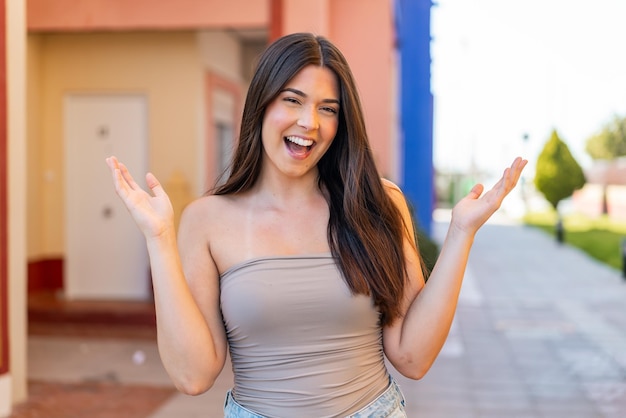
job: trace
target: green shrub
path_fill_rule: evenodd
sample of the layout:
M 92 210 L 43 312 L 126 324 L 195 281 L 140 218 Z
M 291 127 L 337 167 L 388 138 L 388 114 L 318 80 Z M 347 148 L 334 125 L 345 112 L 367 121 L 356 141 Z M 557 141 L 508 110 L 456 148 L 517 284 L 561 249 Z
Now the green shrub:
M 428 274 L 432 270 L 438 258 L 440 250 L 438 244 L 433 240 L 418 227 L 416 227 L 416 237 L 420 254 L 424 261 Z
M 537 161 L 534 182 L 537 189 L 556 210 L 560 201 L 573 195 L 574 191 L 583 187 L 586 181 L 582 168 L 574 158 L 571 153 L 568 147 L 559 137 L 555 129 L 553 130 L 552 135 L 545 145 L 539 156 Z
M 414 229 L 414 235 L 417 242 L 420 255 L 424 262 L 424 266 L 427 271 L 425 273 L 425 279 L 427 280 L 430 273 L 434 267 L 439 255 L 440 249 L 437 243 L 418 225 L 413 205 L 407 199 L 407 203 L 413 221 Z

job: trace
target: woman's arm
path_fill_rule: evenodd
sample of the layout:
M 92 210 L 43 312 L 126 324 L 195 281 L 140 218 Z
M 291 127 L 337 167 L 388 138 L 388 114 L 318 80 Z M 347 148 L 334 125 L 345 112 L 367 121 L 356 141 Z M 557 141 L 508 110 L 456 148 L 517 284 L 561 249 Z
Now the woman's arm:
M 217 270 L 208 250 L 208 243 L 199 214 L 199 204 L 194 202 L 185 209 L 181 218 L 179 238 L 176 238 L 171 203 L 157 179 L 150 173 L 145 176 L 152 194 L 147 193 L 139 187 L 123 164 L 119 163 L 115 157 L 107 158 L 117 192 L 145 236 L 150 260 L 157 321 L 157 337 L 159 352 L 164 366 L 177 388 L 186 394 L 199 394 L 209 389 L 223 368 L 226 356 L 226 340 L 219 307 L 219 278 Z
M 503 176 L 495 186 L 481 197 L 483 186 L 478 184 L 453 208 L 451 222 L 436 263 L 425 286 L 418 254 L 408 236 L 405 245 L 406 262 L 410 282 L 402 302 L 402 309 L 405 315 L 383 329 L 383 341 L 385 354 L 396 369 L 406 377 L 417 379 L 423 377 L 433 364 L 447 338 L 456 309 L 462 282 L 470 251 L 476 232 L 500 206 L 503 200 L 515 186 L 527 161 L 517 158 L 510 167 L 505 170 Z M 390 195 L 400 209 L 407 225 L 412 225 L 411 217 L 401 192 L 393 190 Z

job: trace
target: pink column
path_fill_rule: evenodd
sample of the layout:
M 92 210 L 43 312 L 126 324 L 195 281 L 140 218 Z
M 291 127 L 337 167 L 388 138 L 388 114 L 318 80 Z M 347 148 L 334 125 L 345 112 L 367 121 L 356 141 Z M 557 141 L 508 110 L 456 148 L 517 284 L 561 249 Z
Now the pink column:
M 0 0 L 0 375 L 8 372 L 9 368 L 8 313 L 8 300 L 7 296 L 8 286 L 8 272 L 7 263 L 8 259 L 7 216 L 7 197 L 8 193 L 7 186 L 7 124 L 6 112 L 7 108 L 6 91 L 6 41 L 5 0 Z

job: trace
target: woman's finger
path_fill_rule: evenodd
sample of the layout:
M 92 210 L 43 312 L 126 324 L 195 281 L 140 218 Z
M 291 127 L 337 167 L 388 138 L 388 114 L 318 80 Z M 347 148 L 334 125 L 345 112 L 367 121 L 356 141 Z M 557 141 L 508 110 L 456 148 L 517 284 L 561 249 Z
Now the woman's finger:
M 484 190 L 484 186 L 481 184 L 477 184 L 473 186 L 468 195 L 471 199 L 478 199 Z
M 126 182 L 130 187 L 133 190 L 138 190 L 142 188 L 137 184 L 127 168 L 124 164 L 120 162 L 119 165 L 120 170 L 123 177 Z
M 161 184 L 158 180 L 153 174 L 149 172 L 149 173 L 146 174 L 146 181 L 148 186 L 155 196 L 164 196 L 165 192 Z
M 503 183 L 508 193 L 517 183 L 520 177 L 521 173 L 527 162 L 520 157 L 517 157 L 513 162 L 510 167 L 506 168 L 500 181 L 498 184 Z
M 105 160 L 109 168 L 115 185 L 117 189 L 121 182 L 121 174 L 119 168 L 119 164 L 116 158 L 114 157 L 109 157 L 105 159 Z
M 132 191 L 136 190 L 138 186 L 136 185 L 125 166 L 114 157 L 108 157 L 106 161 L 111 170 L 115 188 L 117 194 L 128 204 L 128 200 Z
M 130 192 L 129 187 L 127 183 L 123 177 L 120 168 L 114 166 L 112 169 L 112 173 L 114 181 L 114 186 L 117 194 L 125 201 L 128 196 Z

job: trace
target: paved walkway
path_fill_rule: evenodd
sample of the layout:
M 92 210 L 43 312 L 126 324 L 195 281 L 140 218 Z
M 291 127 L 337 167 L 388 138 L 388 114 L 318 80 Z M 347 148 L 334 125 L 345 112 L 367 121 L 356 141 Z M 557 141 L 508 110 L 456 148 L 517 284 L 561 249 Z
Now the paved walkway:
M 557 244 L 553 238 L 535 229 L 495 221 L 483 226 L 475 240 L 453 328 L 443 351 L 426 377 L 419 381 L 409 381 L 395 374 L 407 398 L 409 417 L 444 418 L 497 418 L 508 417 L 585 418 L 626 416 L 626 283 L 620 272 L 600 265 L 575 249 Z M 29 367 L 31 379 L 39 381 L 76 382 L 113 380 L 122 384 L 149 385 L 161 388 L 172 387 L 160 364 L 154 341 L 143 339 L 87 339 L 47 336 L 32 336 L 29 342 Z M 216 387 L 197 398 L 175 393 L 165 398 L 147 418 L 171 418 L 220 417 L 224 393 L 232 383 L 228 364 Z M 445 219 L 435 222 L 433 235 L 440 241 L 447 227 Z
M 405 386 L 414 417 L 535 417 L 558 418 L 626 417 L 626 283 L 619 272 L 593 261 L 577 249 L 557 244 L 553 238 L 538 230 L 522 226 L 490 223 L 480 230 L 473 247 L 453 329 L 444 350 L 427 376 L 419 382 L 407 382 Z M 442 238 L 445 228 L 440 222 L 436 227 L 436 236 Z

